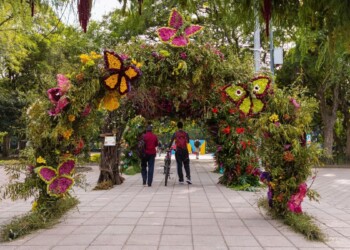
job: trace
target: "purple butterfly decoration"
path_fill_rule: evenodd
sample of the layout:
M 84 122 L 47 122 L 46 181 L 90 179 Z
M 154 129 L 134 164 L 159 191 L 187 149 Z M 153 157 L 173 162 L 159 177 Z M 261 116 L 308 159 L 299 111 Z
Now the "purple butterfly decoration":
M 186 24 L 182 16 L 176 9 L 172 9 L 168 23 L 168 27 L 162 27 L 157 30 L 159 38 L 160 38 L 162 42 L 170 44 L 171 46 L 178 47 L 184 47 L 188 45 L 189 43 L 189 37 L 195 34 L 203 29 L 203 26 L 198 25 Z

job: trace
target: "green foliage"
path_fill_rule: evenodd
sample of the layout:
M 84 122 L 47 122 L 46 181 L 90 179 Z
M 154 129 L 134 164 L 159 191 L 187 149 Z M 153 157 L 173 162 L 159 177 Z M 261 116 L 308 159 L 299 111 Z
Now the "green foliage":
M 312 173 L 312 168 L 319 165 L 319 159 L 321 152 L 318 145 L 314 143 L 306 145 L 306 133 L 310 133 L 310 126 L 313 114 L 317 109 L 317 102 L 312 98 L 305 97 L 305 90 L 298 88 L 292 89 L 291 93 L 284 89 L 274 88 L 274 94 L 269 100 L 266 112 L 261 115 L 256 124 L 256 129 L 261 140 L 259 148 L 259 154 L 264 167 L 271 179 L 268 178 L 267 183 L 272 194 L 270 204 L 275 212 L 283 217 L 289 213 L 289 209 L 286 203 L 291 202 L 291 196 L 298 193 L 300 185 L 306 182 Z
M 30 212 L 22 216 L 14 218 L 9 224 L 6 224 L 1 227 L 0 238 L 0 242 L 4 242 L 13 240 L 24 236 L 40 229 L 44 229 L 49 228 L 58 223 L 60 218 L 68 211 L 73 208 L 78 204 L 78 200 L 76 198 L 67 196 L 63 199 L 56 200 L 50 203 L 40 206 L 33 206 L 33 211 Z
M 90 158 L 90 162 L 99 163 L 100 162 L 101 154 L 99 153 L 95 153 L 91 154 Z
M 315 241 L 320 241 L 324 242 L 325 240 L 325 236 L 324 234 L 318 226 L 313 222 L 313 218 L 307 214 L 303 213 L 304 214 L 297 214 L 289 212 L 286 215 L 282 216 L 279 214 L 273 209 L 269 208 L 267 200 L 263 198 L 262 198 L 258 200 L 258 206 L 264 208 L 272 218 L 281 220 L 283 223 L 289 226 L 296 232 L 303 234 L 308 240 Z

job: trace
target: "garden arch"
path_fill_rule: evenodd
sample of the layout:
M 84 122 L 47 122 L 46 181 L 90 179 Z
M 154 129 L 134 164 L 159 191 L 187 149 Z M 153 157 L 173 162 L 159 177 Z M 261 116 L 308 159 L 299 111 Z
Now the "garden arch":
M 184 24 L 171 24 L 174 16 L 175 22 L 181 21 L 181 15 L 173 9 L 168 27 L 163 27 L 158 30 L 159 36 L 166 43 L 158 44 L 148 44 L 141 42 L 132 42 L 116 48 L 117 53 L 105 50 L 103 55 L 92 52 L 80 56 L 81 66 L 68 75 L 57 74 L 57 86 L 48 90 L 48 100 L 38 100 L 28 109 L 28 132 L 34 151 L 24 184 L 29 191 L 30 195 L 34 194 L 38 208 L 49 204 L 53 205 L 66 196 L 74 182 L 73 175 L 77 156 L 82 152 L 85 143 L 91 138 L 96 120 L 102 119 L 97 108 L 102 107 L 109 111 L 104 123 L 103 134 L 116 136 L 116 147 L 103 147 L 99 183 L 110 181 L 114 184 L 120 184 L 124 181 L 119 172 L 121 138 L 127 123 L 132 117 L 139 114 L 149 119 L 170 115 L 183 119 L 187 117 L 206 119 L 209 130 L 217 137 L 218 149 L 216 155 L 217 166 L 225 171 L 219 182 L 229 186 L 237 186 L 245 190 L 259 183 L 260 175 L 269 187 L 269 201 L 279 215 L 284 215 L 286 211 L 299 212 L 302 199 L 306 194 L 304 182 L 310 174 L 310 169 L 317 160 L 314 147 L 305 147 L 304 134 L 311 120 L 315 105 L 311 99 L 307 99 L 297 90 L 289 93 L 275 88 L 273 97 L 269 99 L 269 78 L 264 76 L 252 78 L 252 73 L 249 61 L 242 61 L 227 48 L 219 49 L 208 43 L 189 44 L 189 36 L 201 29 L 191 25 L 178 29 Z M 266 171 L 263 175 L 258 168 L 256 130 L 261 139 L 260 155 Z M 259 119 L 249 117 L 263 110 L 268 101 L 267 109 Z M 232 82 L 238 83 L 231 86 Z

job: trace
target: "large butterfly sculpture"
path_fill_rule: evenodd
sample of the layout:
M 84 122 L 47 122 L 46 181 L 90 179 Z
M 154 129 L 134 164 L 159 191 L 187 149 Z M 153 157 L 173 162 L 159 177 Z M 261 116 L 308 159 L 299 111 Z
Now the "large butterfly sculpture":
M 112 90 L 116 90 L 122 95 L 123 95 L 130 91 L 130 83 L 135 80 L 141 75 L 141 71 L 134 65 L 125 66 L 122 58 L 117 54 L 112 51 L 104 51 L 105 67 L 110 74 L 104 78 L 104 83 L 107 89 Z
M 264 109 L 265 105 L 264 98 L 268 92 L 270 85 L 271 81 L 269 77 L 263 76 L 259 76 L 259 77 L 252 79 L 250 83 L 246 84 L 229 85 L 224 88 L 224 91 L 231 101 L 235 103 L 238 108 L 240 112 L 247 116 L 256 115 Z
M 72 186 L 74 184 L 74 180 L 71 176 L 74 170 L 75 164 L 75 160 L 67 160 L 61 164 L 57 169 L 49 166 L 42 166 L 36 169 L 38 175 L 47 185 L 47 193 L 51 196 L 57 196 L 55 197 L 61 196 L 68 192 L 68 191 Z
M 168 23 L 168 27 L 162 27 L 157 30 L 158 35 L 161 41 L 175 47 L 184 47 L 188 45 L 189 43 L 189 37 L 195 34 L 201 30 L 203 29 L 203 27 L 199 25 L 193 25 L 185 22 L 184 19 L 180 13 L 174 8 L 175 9 L 172 9 Z

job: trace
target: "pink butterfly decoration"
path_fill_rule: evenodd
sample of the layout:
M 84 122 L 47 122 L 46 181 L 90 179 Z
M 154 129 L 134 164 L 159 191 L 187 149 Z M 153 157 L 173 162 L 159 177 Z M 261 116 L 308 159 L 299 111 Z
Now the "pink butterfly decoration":
M 157 30 L 159 38 L 160 38 L 162 42 L 170 44 L 171 46 L 178 47 L 184 47 L 188 45 L 189 43 L 189 37 L 195 34 L 203 29 L 203 26 L 198 25 L 186 24 L 182 16 L 176 9 L 172 9 L 168 23 L 168 27 L 162 27 Z
M 75 160 L 68 160 L 63 163 L 56 169 L 49 166 L 43 166 L 36 169 L 38 175 L 40 179 L 44 181 L 47 185 L 47 193 L 51 196 L 56 196 L 56 197 L 64 195 L 74 184 L 74 180 L 71 176 L 74 170 L 75 164 Z

